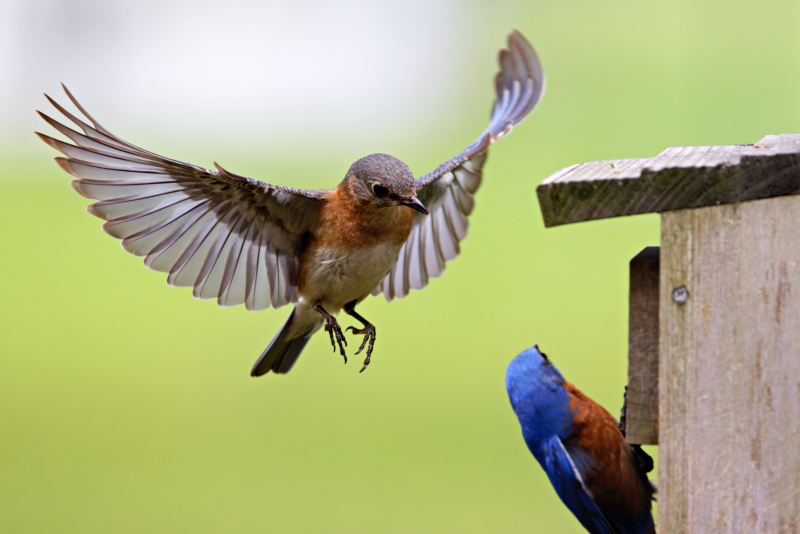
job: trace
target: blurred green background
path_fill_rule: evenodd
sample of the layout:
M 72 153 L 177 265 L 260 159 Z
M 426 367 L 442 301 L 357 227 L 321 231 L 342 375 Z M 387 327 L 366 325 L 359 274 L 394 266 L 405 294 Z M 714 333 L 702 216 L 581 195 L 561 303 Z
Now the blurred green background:
M 488 118 L 496 54 L 511 27 L 519 29 L 537 48 L 549 79 L 542 105 L 511 135 L 493 147 L 462 254 L 428 288 L 389 305 L 381 298 L 368 300 L 359 309 L 380 331 L 371 368 L 359 375 L 358 356 L 345 366 L 322 335 L 314 338 L 291 374 L 251 379 L 248 370 L 288 314 L 288 309 L 252 313 L 192 299 L 189 290 L 166 287 L 164 274 L 148 271 L 101 230 L 51 159 L 54 154 L 30 133 L 48 128 L 29 112 L 47 105 L 38 95 L 20 121 L 5 121 L 0 159 L 0 222 L 3 250 L 0 266 L 0 532 L 436 532 L 582 532 L 526 448 L 504 389 L 504 367 L 521 350 L 538 342 L 568 379 L 618 417 L 626 378 L 628 261 L 644 246 L 659 244 L 659 217 L 650 215 L 543 229 L 534 187 L 563 166 L 596 159 L 652 156 L 669 146 L 757 142 L 763 135 L 800 131 L 800 2 L 617 2 L 567 1 L 559 2 L 423 3 L 409 7 L 409 21 L 435 15 L 454 41 L 431 61 L 459 66 L 456 73 L 409 82 L 407 102 L 400 96 L 385 104 L 407 117 L 399 131 L 375 114 L 376 132 L 341 139 L 333 125 L 328 135 L 295 133 L 274 145 L 214 125 L 214 105 L 190 112 L 210 120 L 202 131 L 166 125 L 147 131 L 148 110 L 137 111 L 139 123 L 126 130 L 125 111 L 103 94 L 104 71 L 73 79 L 85 104 L 111 130 L 158 153 L 207 166 L 215 159 L 233 171 L 284 185 L 332 188 L 356 158 L 372 152 L 389 152 L 405 161 L 420 175 L 472 142 Z M 196 83 L 220 83 L 231 101 L 241 88 L 211 61 Z M 62 21 L 87 54 L 104 43 L 75 18 Z M 169 73 L 152 82 L 163 100 L 181 106 L 182 92 L 171 90 Z M 369 22 L 379 28 L 402 24 L 390 12 L 374 11 Z M 412 98 L 424 99 L 426 85 L 438 91 L 434 108 L 416 109 Z M 52 85 L 64 74 L 55 68 L 36 71 Z M 413 43 L 424 28 L 411 25 L 401 37 Z M 281 135 L 282 124 L 258 123 L 250 126 Z M 62 2 L 39 2 L 38 9 L 69 11 Z M 135 48 L 149 37 L 132 32 L 123 37 Z M 19 40 L 20 47 L 48 38 L 45 31 Z M 21 103 L 6 102 L 2 112 L 15 117 Z M 180 9 L 171 11 L 168 25 L 180 26 Z M 101 16 L 93 28 L 119 22 Z M 327 91 L 323 80 L 305 94 Z M 364 133 L 364 122 L 341 125 Z

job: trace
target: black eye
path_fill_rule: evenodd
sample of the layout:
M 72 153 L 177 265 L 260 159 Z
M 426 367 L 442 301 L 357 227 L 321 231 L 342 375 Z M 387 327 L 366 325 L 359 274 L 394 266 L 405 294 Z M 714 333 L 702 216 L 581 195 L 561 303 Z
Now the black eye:
M 386 187 L 380 184 L 376 183 L 377 184 L 373 184 L 372 188 L 375 195 L 379 198 L 384 198 L 389 195 L 389 189 Z

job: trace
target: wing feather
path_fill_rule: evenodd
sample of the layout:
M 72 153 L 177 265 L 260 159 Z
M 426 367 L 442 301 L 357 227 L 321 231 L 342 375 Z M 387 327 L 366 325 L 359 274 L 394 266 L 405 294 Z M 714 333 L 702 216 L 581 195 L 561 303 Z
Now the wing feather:
M 179 230 L 185 217 L 191 214 L 203 201 L 197 201 L 192 203 L 187 203 L 185 207 L 175 212 L 168 218 L 149 228 L 146 228 L 127 237 L 122 240 L 122 245 L 124 249 L 135 256 L 144 257 L 148 256 L 158 247 L 164 242 L 171 242 L 172 234 Z M 149 266 L 146 259 L 144 264 Z
M 549 477 L 555 489 L 564 503 L 588 531 L 594 534 L 621 534 L 594 501 L 591 493 L 586 486 L 582 475 L 560 438 L 554 436 L 549 446 L 549 456 L 542 465 Z
M 98 154 L 103 154 L 113 156 L 120 156 L 124 159 L 128 159 L 134 161 L 148 161 L 144 158 L 141 158 L 128 152 L 114 148 L 89 137 L 63 125 L 42 112 L 37 112 L 46 122 L 60 133 L 74 142 L 77 146 L 89 149 Z M 46 143 L 51 144 L 43 137 L 47 137 L 37 132 L 38 136 L 43 139 Z M 66 117 L 70 118 L 71 114 Z
M 407 252 L 407 259 L 408 261 L 407 268 L 409 272 L 409 285 L 410 289 L 419 290 L 426 286 L 428 281 L 427 271 L 425 270 L 425 266 L 420 257 L 420 248 L 419 244 L 421 227 L 417 225 L 412 231 Z
M 244 244 L 242 266 L 244 270 L 243 275 L 244 279 L 243 284 L 243 289 L 244 293 L 243 302 L 248 310 L 254 310 L 255 297 L 254 293 L 256 285 L 256 277 L 258 273 L 258 266 L 260 235 L 258 222 L 256 220 L 251 226 Z
M 400 252 L 396 263 L 392 270 L 392 274 L 394 279 L 394 294 L 406 294 L 408 291 L 408 279 L 405 267 L 405 257 L 407 252 L 404 247 Z
M 315 227 L 323 190 L 303 190 L 272 185 L 230 173 L 218 166 L 212 170 L 163 157 L 128 143 L 101 126 L 77 101 L 65 87 L 66 94 L 88 122 L 73 114 L 45 94 L 51 104 L 65 117 L 79 128 L 79 132 L 40 112 L 44 121 L 72 143 L 37 133 L 43 141 L 65 155 L 55 159 L 62 169 L 76 178 L 70 184 L 80 196 L 99 201 L 87 207 L 88 212 L 104 220 L 103 230 L 120 240 L 124 249 L 134 255 L 144 257 L 144 266 L 168 274 L 167 284 L 192 288 L 196 298 L 216 298 L 221 306 L 245 305 L 253 311 L 297 301 L 297 275 L 299 256 Z
M 270 304 L 272 289 L 267 271 L 267 241 L 263 232 L 259 232 L 259 239 L 260 237 L 256 278 L 254 284 L 253 310 L 262 310 L 268 308 Z
M 208 200 L 203 204 L 196 206 L 177 222 L 182 223 L 170 235 L 158 243 L 147 255 L 143 265 L 156 271 L 170 273 L 187 247 L 202 229 L 205 223 L 199 222 L 205 217 L 207 221 L 215 216 L 209 208 L 215 204 L 212 200 Z
M 251 238 L 250 231 L 253 226 L 254 220 L 248 221 L 243 216 L 244 226 L 239 233 L 228 255 L 218 295 L 218 305 L 227 307 L 244 304 L 246 299 L 245 290 L 246 257 L 249 246 L 246 241 Z
M 435 278 L 441 275 L 444 269 L 444 263 L 441 257 L 441 253 L 439 247 L 436 232 L 436 218 L 431 216 L 426 218 L 424 225 L 424 244 L 426 271 L 431 278 Z
M 219 231 L 220 224 L 227 224 L 229 215 L 231 211 L 231 203 L 228 202 L 221 213 L 209 210 L 197 226 L 198 230 L 192 233 L 192 238 L 169 272 L 167 283 L 178 287 L 190 287 L 194 286 L 203 265 L 204 257 L 210 247 L 206 240 L 215 230 Z M 201 253 L 196 255 L 201 248 Z M 207 241 L 213 241 L 214 237 Z
M 456 203 L 454 190 L 462 189 L 456 184 L 448 190 L 446 194 L 444 207 L 445 217 L 455 240 L 457 247 L 459 242 L 466 237 L 468 226 L 468 221 L 466 215 L 461 211 L 460 207 Z
M 38 137 L 51 147 L 66 155 L 69 159 L 74 160 L 82 161 L 86 163 L 132 171 L 151 172 L 153 168 L 145 162 L 140 160 L 125 159 L 124 154 L 119 150 L 116 155 L 107 154 L 102 151 L 85 148 L 81 148 L 37 132 Z
M 255 291 L 257 286 L 258 266 L 260 247 L 260 234 L 258 231 L 258 224 L 256 223 L 251 228 L 251 234 L 248 240 L 249 248 L 247 256 L 246 271 L 245 294 L 245 304 L 247 310 L 255 310 Z
M 230 237 L 243 217 L 235 210 L 231 210 L 227 216 L 228 220 L 224 225 L 225 219 L 216 225 L 211 239 L 207 238 L 204 243 L 208 248 L 205 254 L 194 256 L 202 265 L 194 284 L 193 297 L 201 299 L 217 298 L 219 285 L 224 267 L 224 262 L 220 262 L 220 267 L 214 272 L 219 260 L 227 244 L 230 249 Z M 211 278 L 213 273 L 215 277 Z

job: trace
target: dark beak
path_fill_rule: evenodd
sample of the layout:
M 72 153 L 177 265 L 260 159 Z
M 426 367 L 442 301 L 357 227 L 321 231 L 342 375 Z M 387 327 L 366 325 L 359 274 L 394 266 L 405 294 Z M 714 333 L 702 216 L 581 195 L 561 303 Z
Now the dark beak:
M 400 204 L 411 208 L 427 216 L 428 212 L 424 205 L 419 200 L 415 195 L 411 199 L 405 200 L 401 200 Z

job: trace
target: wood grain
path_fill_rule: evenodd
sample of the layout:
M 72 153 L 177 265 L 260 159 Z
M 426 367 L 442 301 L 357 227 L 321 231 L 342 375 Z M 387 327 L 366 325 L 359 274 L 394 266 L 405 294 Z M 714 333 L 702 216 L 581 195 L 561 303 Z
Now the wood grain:
M 669 212 L 662 215 L 660 338 L 660 413 L 659 532 L 663 534 L 692 533 L 797 533 L 800 529 L 800 195 L 715 207 Z M 683 286 L 688 290 L 688 299 L 680 305 L 672 298 L 673 289 Z
M 545 225 L 549 227 L 569 223 L 627 215 L 727 204 L 750 200 L 800 194 L 800 134 L 767 135 L 755 145 L 730 145 L 703 147 L 682 147 L 668 148 L 656 157 L 597 161 L 571 166 L 556 172 L 538 186 L 537 191 Z
M 659 350 L 659 247 L 647 247 L 630 261 L 628 379 L 627 402 L 625 425 L 627 443 L 658 445 L 658 394 Z

